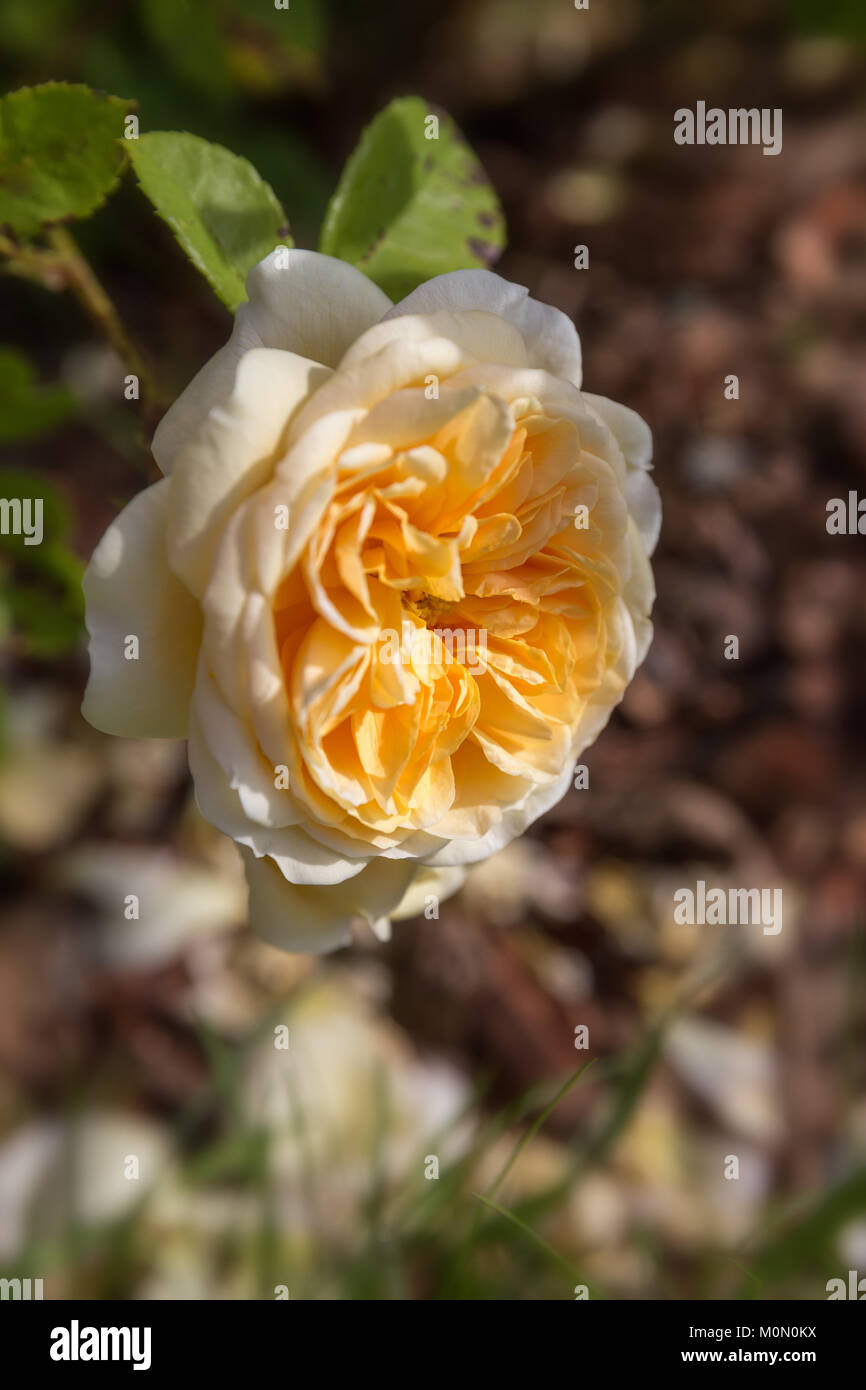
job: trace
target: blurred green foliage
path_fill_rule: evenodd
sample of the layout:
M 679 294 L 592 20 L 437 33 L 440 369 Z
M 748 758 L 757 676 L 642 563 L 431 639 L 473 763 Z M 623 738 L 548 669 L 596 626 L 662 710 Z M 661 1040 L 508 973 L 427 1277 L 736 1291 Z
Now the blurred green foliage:
M 50 659 L 62 654 L 78 640 L 82 628 L 83 604 L 80 586 L 82 567 L 69 545 L 71 522 L 66 504 L 57 490 L 30 470 L 3 468 L 0 472 L 0 499 L 41 500 L 43 537 L 40 544 L 28 545 L 24 536 L 11 533 L 0 536 L 0 636 L 17 641 L 24 655 Z
M 866 42 L 866 8 L 861 0 L 792 0 L 792 11 L 796 25 L 803 31 L 807 33 L 836 38 L 855 44 Z
M 564 1098 L 588 1073 L 585 1064 L 563 1082 L 537 1084 L 477 1125 L 486 1084 L 481 1079 L 463 1114 L 442 1131 L 429 1134 L 400 1177 L 386 1175 L 383 1157 L 393 1131 L 388 1070 L 371 1064 L 367 1092 L 373 1148 L 365 1161 L 366 1185 L 358 1194 L 358 1216 L 345 1231 L 322 1228 L 315 1240 L 278 1218 L 276 1147 L 286 1143 L 286 1133 L 245 1113 L 241 1098 L 245 1064 L 270 1033 L 274 1017 L 284 1018 L 303 997 L 303 988 L 232 1044 L 205 1027 L 201 1037 L 209 1062 L 209 1078 L 174 1123 L 171 1190 L 214 1201 L 211 1211 L 237 1212 L 236 1219 L 206 1235 L 194 1228 L 183 1237 L 182 1208 L 166 1196 L 165 1169 L 119 1219 L 98 1223 L 83 1220 L 76 1206 L 75 1182 L 58 1198 L 64 1229 L 48 1232 L 39 1204 L 30 1212 L 28 1241 L 0 1276 L 50 1278 L 60 1270 L 80 1297 L 131 1298 L 166 1240 L 203 1244 L 196 1257 L 218 1266 L 224 1279 L 267 1301 L 286 1283 L 293 1299 L 396 1300 L 573 1300 L 580 1285 L 594 1301 L 611 1295 L 580 1269 L 580 1254 L 566 1241 L 553 1244 L 544 1235 L 564 1212 L 591 1167 L 609 1162 L 652 1078 L 654 1050 L 664 1022 L 622 1064 L 591 1069 L 603 1086 L 593 1107 L 588 1137 L 576 1134 L 571 1142 L 576 1162 L 570 1180 L 540 1185 L 531 1195 L 499 1199 L 500 1186 Z M 834 1243 L 842 1225 L 866 1211 L 866 1169 L 858 1169 L 829 1189 L 781 1207 L 734 1252 L 707 1241 L 694 1264 L 681 1270 L 648 1244 L 646 1253 L 656 1263 L 655 1286 L 661 1298 L 792 1299 L 811 1298 L 838 1269 Z M 296 1195 L 310 1215 L 325 1210 L 332 1175 L 308 1154 L 307 1118 L 287 1076 L 291 1139 L 300 1161 Z M 436 1182 L 424 1180 L 427 1154 L 447 1151 L 450 1135 L 472 1121 L 474 1134 L 453 1159 L 443 1158 Z M 66 1171 L 76 1173 L 79 1125 L 85 1122 L 87 1096 L 78 1097 L 82 1108 L 69 1118 Z M 519 1135 L 492 1185 L 479 1187 L 479 1174 L 514 1132 Z
M 65 388 L 40 386 L 37 382 L 32 365 L 24 355 L 12 347 L 0 346 L 0 444 L 8 444 L 36 437 L 50 430 L 68 418 L 77 407 L 74 398 Z

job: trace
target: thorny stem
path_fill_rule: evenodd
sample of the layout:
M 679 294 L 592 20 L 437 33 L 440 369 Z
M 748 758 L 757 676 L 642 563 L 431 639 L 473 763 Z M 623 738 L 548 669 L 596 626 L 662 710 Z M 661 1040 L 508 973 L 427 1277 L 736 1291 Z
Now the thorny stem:
M 51 290 L 69 288 L 132 374 L 138 376 L 143 414 L 147 423 L 155 423 L 167 404 L 139 350 L 127 332 L 115 306 L 69 232 L 64 227 L 55 227 L 46 233 L 52 250 L 20 245 L 0 234 L 0 253 L 8 257 L 11 263 L 9 269 L 27 278 L 36 280 Z

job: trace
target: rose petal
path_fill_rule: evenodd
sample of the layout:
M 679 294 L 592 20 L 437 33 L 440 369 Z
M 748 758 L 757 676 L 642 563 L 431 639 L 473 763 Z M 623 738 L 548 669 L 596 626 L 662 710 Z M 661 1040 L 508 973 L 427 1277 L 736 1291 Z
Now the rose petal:
M 332 374 L 329 369 L 291 352 L 262 348 L 249 351 L 239 362 L 232 392 L 224 402 L 213 408 L 191 438 L 176 452 L 172 474 L 169 513 L 169 550 L 174 568 L 197 597 L 203 593 L 224 526 L 241 502 L 266 481 L 272 472 L 290 421 L 297 408 Z
M 460 867 L 437 869 L 425 867 L 417 871 L 413 880 L 396 910 L 389 914 L 393 922 L 420 915 L 427 905 L 427 898 L 432 895 L 440 902 L 450 897 L 460 889 L 467 877 L 467 871 Z
M 481 310 L 499 316 L 518 328 L 524 340 L 530 362 L 579 387 L 581 383 L 581 353 L 579 337 L 570 319 L 558 309 L 530 298 L 527 288 L 509 282 L 490 271 L 467 269 L 452 272 L 433 278 L 417 288 L 384 315 L 385 321 L 406 315 L 429 315 L 445 311 Z
M 340 368 L 344 369 L 373 354 L 393 341 L 408 343 L 434 337 L 443 337 L 459 345 L 467 356 L 479 362 L 487 362 L 525 368 L 531 365 L 526 343 L 519 329 L 512 323 L 493 313 L 473 309 L 456 312 L 446 311 L 411 314 L 407 313 L 394 317 L 391 310 L 381 322 L 370 328 L 353 343 L 340 362 Z
M 661 503 L 658 491 L 647 471 L 651 468 L 652 450 L 652 435 L 645 421 L 633 410 L 607 398 L 584 392 L 584 399 L 594 413 L 607 425 L 617 442 L 629 469 L 625 485 L 625 490 L 630 512 L 636 521 L 648 555 L 652 555 L 658 540 L 661 524 Z
M 249 916 L 252 929 L 265 940 L 284 949 L 317 953 L 328 952 L 348 943 L 351 939 L 350 925 L 354 917 L 362 916 L 372 924 L 388 917 L 400 904 L 416 870 L 413 864 L 378 859 L 369 864 L 360 875 L 348 882 L 330 887 L 295 886 L 287 881 L 273 861 L 267 858 L 257 859 L 249 850 L 241 849 L 249 888 Z
M 607 398 L 583 391 L 583 398 L 602 419 L 614 435 L 629 466 L 633 468 L 647 469 L 651 466 L 652 454 L 652 434 L 646 422 L 633 410 Z
M 167 563 L 165 535 L 169 482 L 166 478 L 136 496 L 110 525 L 94 553 L 83 579 L 91 669 L 82 707 L 85 718 L 103 732 L 126 737 L 185 737 L 201 633 L 201 615 L 197 603 Z M 124 656 L 125 639 L 132 634 L 139 639 L 139 658 L 129 660 Z
M 211 409 L 230 395 L 239 360 L 251 349 L 263 347 L 283 349 L 333 368 L 350 345 L 391 307 L 391 300 L 360 271 L 340 260 L 299 249 L 278 248 L 250 271 L 246 283 L 249 300 L 238 308 L 230 341 L 208 361 L 170 408 L 155 432 L 151 451 L 164 474 L 170 472 L 177 452 L 198 429 Z

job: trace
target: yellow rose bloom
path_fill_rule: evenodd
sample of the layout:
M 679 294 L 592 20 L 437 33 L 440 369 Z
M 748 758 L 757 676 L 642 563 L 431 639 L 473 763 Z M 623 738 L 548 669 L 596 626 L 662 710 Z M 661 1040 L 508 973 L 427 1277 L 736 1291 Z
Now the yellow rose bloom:
M 197 800 L 205 817 L 236 840 L 246 861 L 252 926 L 269 940 L 292 949 L 324 951 L 346 942 L 352 917 L 363 915 L 383 934 L 389 921 L 457 888 L 468 865 L 498 851 L 565 793 L 579 753 L 597 736 L 649 647 L 654 590 L 649 560 L 661 525 L 648 428 L 633 411 L 582 391 L 579 338 L 567 317 L 489 271 L 463 270 L 426 282 L 396 306 L 359 271 L 330 257 L 281 247 L 252 271 L 230 341 L 195 377 L 156 431 L 152 449 L 165 477 L 132 500 L 100 541 L 84 579 L 92 670 L 82 709 L 97 729 L 125 736 L 187 737 Z M 139 660 L 126 660 L 124 643 L 138 637 Z

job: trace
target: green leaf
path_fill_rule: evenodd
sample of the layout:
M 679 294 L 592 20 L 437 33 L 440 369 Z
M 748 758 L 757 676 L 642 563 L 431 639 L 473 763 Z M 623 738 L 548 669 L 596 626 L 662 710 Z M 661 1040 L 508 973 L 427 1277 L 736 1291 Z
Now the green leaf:
M 0 223 L 19 235 L 32 238 L 44 224 L 89 216 L 105 199 L 115 186 L 124 165 L 124 118 L 134 103 L 77 85 L 52 83 L 18 90 L 0 100 Z
M 189 133 L 151 132 L 130 143 L 130 154 L 140 185 L 160 216 L 168 223 L 182 248 L 232 312 L 246 299 L 245 282 L 247 272 L 279 244 L 293 245 L 285 215 L 276 195 L 249 162 L 226 149 Z
M 30 438 L 50 430 L 68 416 L 75 408 L 74 396 L 62 388 L 38 386 L 30 363 L 26 357 L 14 349 L 0 346 L 0 443 L 5 444 Z
M 367 126 L 356 149 L 349 159 L 328 209 L 320 240 L 320 251 L 354 264 L 394 299 L 401 298 L 426 279 L 456 269 L 491 265 L 506 243 L 503 213 L 485 172 L 449 116 L 431 108 L 419 97 L 396 99 Z M 427 138 L 435 129 L 433 118 L 438 120 L 438 139 Z

